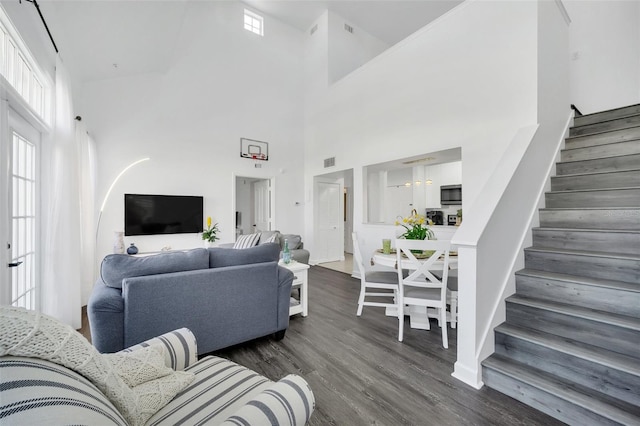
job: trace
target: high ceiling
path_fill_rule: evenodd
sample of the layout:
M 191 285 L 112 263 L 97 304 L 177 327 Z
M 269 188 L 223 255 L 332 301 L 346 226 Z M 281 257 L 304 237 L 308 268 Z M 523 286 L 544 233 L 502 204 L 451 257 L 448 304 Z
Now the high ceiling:
M 81 81 L 90 81 L 153 72 L 163 73 L 171 64 L 175 44 L 181 31 L 186 11 L 191 0 L 101 0 L 89 1 L 67 0 L 40 0 L 40 5 L 60 50 L 63 59 L 74 76 Z M 457 5 L 462 0 L 349 0 L 245 0 L 248 6 L 282 21 L 302 31 L 308 30 L 312 23 L 327 9 L 343 17 L 351 23 L 391 45 L 398 42 Z M 199 0 L 204 1 L 225 1 L 221 0 Z

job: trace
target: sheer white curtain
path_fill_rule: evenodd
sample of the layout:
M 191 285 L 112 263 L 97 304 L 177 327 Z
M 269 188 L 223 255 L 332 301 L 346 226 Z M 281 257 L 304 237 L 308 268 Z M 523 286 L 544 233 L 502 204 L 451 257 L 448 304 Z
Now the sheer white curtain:
M 91 144 L 83 125 L 77 132 L 74 117 L 69 76 L 59 57 L 56 66 L 54 130 L 44 153 L 43 160 L 42 199 L 43 224 L 42 229 L 42 251 L 43 255 L 42 280 L 42 311 L 59 319 L 75 328 L 81 328 L 81 318 L 82 282 L 90 275 L 93 280 L 93 241 L 89 241 L 89 236 L 93 233 L 85 227 L 93 228 L 93 219 L 92 214 L 94 210 L 92 184 Z
M 95 232 L 95 212 L 96 158 L 95 142 L 87 132 L 86 127 L 82 121 L 75 121 L 75 139 L 79 157 L 80 225 L 80 239 L 81 301 L 84 305 L 88 299 L 96 277 L 95 268 L 95 249 L 96 245 Z

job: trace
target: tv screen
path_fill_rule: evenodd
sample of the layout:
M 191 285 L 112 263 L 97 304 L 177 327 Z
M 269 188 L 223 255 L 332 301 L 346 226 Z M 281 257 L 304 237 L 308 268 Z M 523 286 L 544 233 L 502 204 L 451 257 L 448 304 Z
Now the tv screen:
M 157 195 L 125 194 L 125 236 L 145 235 L 191 233 L 198 233 L 203 231 L 203 196 L 179 196 Z

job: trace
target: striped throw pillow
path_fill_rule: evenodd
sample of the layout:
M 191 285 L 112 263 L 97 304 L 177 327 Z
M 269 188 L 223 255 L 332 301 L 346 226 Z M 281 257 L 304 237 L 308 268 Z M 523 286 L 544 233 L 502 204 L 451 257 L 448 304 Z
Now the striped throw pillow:
M 256 246 L 258 242 L 260 237 L 260 233 L 256 233 L 252 234 L 243 235 L 239 236 L 235 243 L 233 247 L 235 249 L 243 249 L 250 248 Z

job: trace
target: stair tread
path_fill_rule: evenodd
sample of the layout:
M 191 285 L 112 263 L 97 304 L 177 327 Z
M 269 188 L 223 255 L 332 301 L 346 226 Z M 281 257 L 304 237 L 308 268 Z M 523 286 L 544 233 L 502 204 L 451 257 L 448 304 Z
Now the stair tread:
M 599 115 L 605 113 L 617 111 L 640 106 L 640 104 L 630 104 L 632 105 L 621 106 L 623 107 L 614 108 L 602 111 L 592 112 L 594 113 L 582 114 L 575 117 L 577 118 L 589 117 Z
M 494 331 L 508 335 L 557 351 L 579 358 L 600 364 L 609 368 L 615 369 L 640 378 L 640 366 L 638 359 L 622 354 L 610 351 L 605 349 L 547 333 L 506 323 L 501 323 Z
M 553 247 L 535 246 L 525 248 L 525 251 L 534 252 L 551 252 L 560 254 L 579 255 L 583 256 L 600 257 L 604 257 L 621 259 L 630 260 L 636 260 L 640 261 L 640 255 L 625 253 L 608 252 L 584 250 L 571 249 L 557 248 Z
M 614 155 L 600 156 L 592 158 L 565 159 L 557 162 L 556 164 L 566 164 L 582 162 L 591 161 L 595 161 L 612 159 L 625 157 L 631 155 L 637 155 L 637 153 L 631 153 L 629 154 L 622 154 Z M 583 147 L 562 150 L 565 151 L 570 151 L 574 150 L 581 149 L 591 148 L 591 146 L 587 147 Z M 625 141 L 623 142 L 615 142 L 618 143 L 625 143 L 630 141 Z M 610 145 L 608 144 L 601 144 L 599 146 Z
M 640 293 L 640 285 L 623 281 L 609 280 L 559 273 L 525 268 L 516 272 L 516 275 L 527 276 L 536 278 L 551 279 L 558 281 L 571 282 L 597 287 L 616 289 L 633 292 Z
M 632 129 L 639 128 L 640 128 L 640 125 L 634 125 L 636 126 L 631 126 L 623 128 L 615 129 L 604 130 L 602 131 L 591 133 L 583 135 L 575 135 L 566 137 L 565 140 L 568 141 L 580 138 L 583 138 L 591 136 L 600 135 L 608 133 L 617 132 L 628 131 Z M 631 139 L 634 140 L 638 140 L 636 139 Z
M 494 354 L 482 362 L 483 367 L 494 370 L 517 380 L 521 381 L 580 407 L 622 424 L 640 424 L 640 407 L 618 400 L 596 391 L 566 380 L 561 379 L 543 371 L 510 359 L 498 354 Z
M 547 232 L 545 231 L 554 232 L 562 231 L 567 232 L 576 232 L 599 233 L 609 233 L 632 234 L 640 234 L 640 230 L 625 230 L 617 229 L 595 228 L 565 228 L 557 227 L 559 228 L 543 227 L 534 227 L 533 230 L 536 231 Z
M 596 171 L 579 173 L 565 174 L 550 177 L 553 179 L 560 178 L 583 177 L 590 177 L 596 175 L 603 175 L 621 173 L 636 172 L 640 173 L 640 168 L 632 168 L 628 169 L 619 169 L 608 171 Z
M 568 190 L 564 190 L 548 191 L 545 193 L 550 194 L 575 193 L 586 192 L 597 192 L 617 190 L 636 190 L 640 189 L 640 186 L 631 186 L 627 187 L 623 187 L 601 188 L 580 189 Z
M 603 206 L 597 206 L 593 207 L 545 207 L 538 210 L 545 211 L 553 211 L 574 210 L 640 210 L 640 207 L 613 206 L 601 207 Z
M 591 123 L 571 126 L 571 129 L 579 129 L 585 127 L 592 126 L 597 124 L 601 124 L 608 123 L 614 121 L 622 120 L 637 116 L 640 116 L 640 112 L 636 112 L 634 113 L 628 114 L 605 119 Z M 579 117 L 587 117 L 587 114 Z M 636 125 L 631 127 L 637 127 Z M 614 130 L 620 130 L 619 128 Z M 600 113 L 595 113 L 598 114 Z
M 525 297 L 514 294 L 506 299 L 507 302 L 555 312 L 598 322 L 612 325 L 635 331 L 640 332 L 640 318 L 636 318 L 624 315 L 610 313 L 563 303 Z

